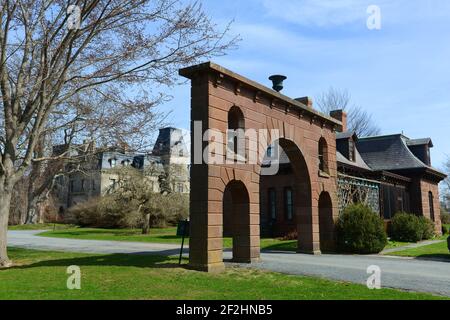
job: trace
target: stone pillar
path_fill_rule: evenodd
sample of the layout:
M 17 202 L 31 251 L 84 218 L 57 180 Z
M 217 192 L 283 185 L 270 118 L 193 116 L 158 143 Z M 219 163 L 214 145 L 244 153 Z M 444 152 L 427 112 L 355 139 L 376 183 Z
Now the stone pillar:
M 319 221 L 318 212 L 318 207 L 316 203 L 313 207 L 305 207 L 295 208 L 299 211 L 297 228 L 298 234 L 298 247 L 297 252 L 301 253 L 316 254 L 321 254 L 320 247 Z
M 190 191 L 190 226 L 189 263 L 190 267 L 198 270 L 210 272 L 220 272 L 224 270 L 223 256 L 222 252 L 223 244 L 222 206 L 223 196 L 223 184 L 220 179 L 214 177 L 214 170 L 207 164 L 203 162 L 203 152 L 208 142 L 200 142 L 204 132 L 208 129 L 209 125 L 208 109 L 209 103 L 209 83 L 207 74 L 202 74 L 192 79 L 191 92 L 191 159 L 192 163 L 191 168 Z M 199 124 L 201 124 L 201 138 L 199 132 Z M 193 125 L 196 120 L 198 125 Z M 216 185 L 218 179 L 220 184 Z

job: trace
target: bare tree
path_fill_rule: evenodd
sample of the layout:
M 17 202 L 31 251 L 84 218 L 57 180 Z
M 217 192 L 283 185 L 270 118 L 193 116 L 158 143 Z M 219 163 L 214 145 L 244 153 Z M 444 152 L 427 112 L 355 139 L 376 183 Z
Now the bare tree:
M 443 190 L 442 194 L 442 198 L 447 209 L 449 209 L 450 201 L 450 156 L 447 156 L 446 162 L 444 164 L 443 169 L 447 176 L 444 180 L 443 182 L 443 186 L 442 190 Z
M 366 136 L 371 136 L 380 134 L 380 128 L 377 126 L 372 118 L 372 115 L 357 105 L 351 105 L 351 96 L 347 90 L 343 90 L 343 91 L 330 87 L 328 91 L 319 96 L 315 104 L 322 113 L 329 114 L 333 110 L 341 109 L 347 112 L 348 130 L 353 131 L 359 136 L 363 137 Z
M 171 217 L 187 216 L 188 210 L 188 196 L 175 192 L 169 187 L 173 182 L 180 169 L 177 165 L 170 165 L 171 168 L 161 168 L 156 165 L 150 165 L 142 170 L 138 170 L 132 167 L 123 167 L 115 170 L 118 176 L 117 187 L 112 191 L 113 200 L 117 203 L 119 207 L 125 207 L 132 212 L 136 212 L 142 216 L 142 234 L 148 234 L 153 221 L 157 219 L 167 221 Z M 156 181 L 159 186 L 156 192 L 153 185 L 149 179 L 154 177 L 158 177 Z
M 197 2 L 185 4 L 178 0 L 76 0 L 72 2 L 61 0 L 2 0 L 0 10 L 0 88 L 2 108 L 0 115 L 0 266 L 10 266 L 11 262 L 7 256 L 6 237 L 12 191 L 15 185 L 29 170 L 33 163 L 49 159 L 35 157 L 38 143 L 44 132 L 53 134 L 82 121 L 89 125 L 98 116 L 128 125 L 136 130 L 152 120 L 151 115 L 145 111 L 164 101 L 165 97 L 158 92 L 161 85 L 173 86 L 177 81 L 175 75 L 178 68 L 213 55 L 222 54 L 236 43 L 234 38 L 226 38 L 228 27 L 221 31 L 210 20 Z M 111 133 L 115 140 L 121 140 L 121 130 L 108 125 L 95 126 L 92 135 L 102 131 Z M 128 115 L 125 120 L 120 117 L 124 115 Z

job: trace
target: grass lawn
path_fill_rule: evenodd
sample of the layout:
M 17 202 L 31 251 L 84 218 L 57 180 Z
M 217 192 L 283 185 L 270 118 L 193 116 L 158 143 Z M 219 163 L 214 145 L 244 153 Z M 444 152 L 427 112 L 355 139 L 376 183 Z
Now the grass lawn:
M 450 263 L 450 255 L 449 251 L 447 247 L 447 243 L 445 240 L 444 242 L 432 244 L 420 247 L 414 248 L 388 253 L 388 255 L 405 256 L 423 258 L 432 258 L 447 259 Z
M 0 299 L 439 299 L 444 298 L 426 294 L 400 291 L 390 289 L 370 290 L 363 285 L 325 280 L 317 278 L 287 275 L 244 268 L 228 268 L 223 274 L 209 274 L 181 268 L 177 265 L 177 259 L 157 256 L 116 254 L 104 255 L 36 251 L 16 248 L 9 248 L 9 254 L 17 266 L 9 269 L 0 270 Z M 78 265 L 81 269 L 81 290 L 67 290 L 66 285 L 67 277 L 66 268 L 71 265 Z
M 127 241 L 162 243 L 166 243 L 181 244 L 181 237 L 176 236 L 176 227 L 169 227 L 171 228 L 156 229 L 151 229 L 149 235 L 142 235 L 140 229 L 109 229 L 87 228 L 73 228 L 51 231 L 46 231 L 38 235 L 42 236 L 61 238 L 87 239 L 92 240 L 104 240 Z M 270 238 L 261 238 L 261 248 L 264 249 L 291 251 L 296 251 L 297 247 L 297 242 L 294 240 L 282 240 Z M 232 238 L 224 238 L 224 248 L 232 248 Z M 189 243 L 189 239 L 185 239 L 185 243 Z

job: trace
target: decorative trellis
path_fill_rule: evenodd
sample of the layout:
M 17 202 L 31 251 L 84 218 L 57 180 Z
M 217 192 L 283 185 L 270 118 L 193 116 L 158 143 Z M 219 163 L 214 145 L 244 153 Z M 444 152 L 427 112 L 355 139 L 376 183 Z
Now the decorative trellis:
M 380 184 L 376 181 L 339 174 L 338 179 L 338 194 L 339 212 L 341 212 L 349 205 L 357 202 L 365 204 L 369 207 L 374 211 L 378 213 L 380 212 L 379 203 L 379 189 Z

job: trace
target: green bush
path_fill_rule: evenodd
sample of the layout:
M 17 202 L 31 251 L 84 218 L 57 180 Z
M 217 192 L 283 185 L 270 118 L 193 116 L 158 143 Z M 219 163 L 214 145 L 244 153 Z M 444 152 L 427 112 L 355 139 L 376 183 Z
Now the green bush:
M 442 224 L 450 224 L 450 214 L 442 208 L 441 209 L 440 213 L 441 219 Z
M 431 239 L 435 236 L 435 226 L 433 222 L 429 219 L 423 216 L 420 216 L 419 219 L 422 230 L 422 240 L 426 240 Z
M 421 216 L 420 217 L 410 213 L 400 212 L 395 214 L 391 221 L 391 236 L 393 240 L 408 242 L 417 242 L 424 239 L 431 239 L 434 235 L 434 225 L 432 221 L 425 217 Z
M 384 227 L 384 222 L 379 216 L 368 207 L 362 204 L 354 204 L 347 207 L 338 219 L 336 227 L 338 243 L 338 247 L 339 251 L 363 254 L 378 253 L 387 245 L 387 236 Z
M 444 225 L 442 225 L 442 234 L 444 235 L 449 233 L 449 232 L 448 228 Z

